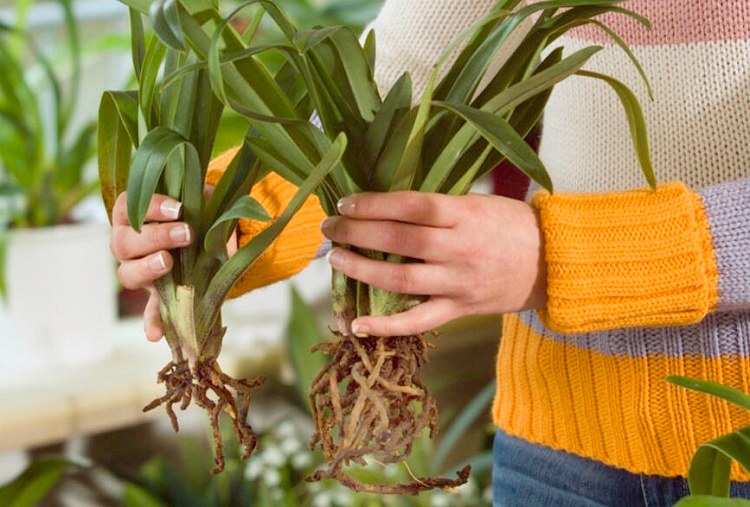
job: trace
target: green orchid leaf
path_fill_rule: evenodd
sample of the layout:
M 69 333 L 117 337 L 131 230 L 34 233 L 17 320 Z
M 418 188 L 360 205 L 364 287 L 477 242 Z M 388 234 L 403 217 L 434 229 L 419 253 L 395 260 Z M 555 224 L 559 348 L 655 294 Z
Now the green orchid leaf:
M 143 26 L 142 16 L 140 12 L 130 7 L 129 11 L 129 15 L 131 34 L 131 53 L 136 79 L 140 79 L 143 63 L 145 58 L 146 48 L 145 32 Z
M 374 167 L 398 124 L 408 112 L 411 106 L 412 94 L 412 81 L 409 73 L 404 73 L 392 87 L 375 117 L 368 129 L 365 142 L 366 146 L 365 167 Z
M 139 232 L 143 224 L 150 202 L 170 158 L 184 149 L 184 155 L 185 175 L 197 175 L 199 182 L 197 186 L 202 195 L 202 184 L 200 164 L 197 150 L 180 134 L 165 127 L 157 127 L 146 136 L 134 155 L 127 186 L 128 216 L 132 227 Z M 195 218 L 199 213 L 201 195 L 197 200 L 186 198 L 180 199 L 181 195 L 171 195 L 175 198 L 182 201 L 184 206 L 184 218 L 190 223 L 199 223 Z M 193 183 L 189 188 L 196 188 Z
M 436 106 L 447 109 L 463 118 L 499 152 L 534 181 L 538 182 L 541 186 L 551 192 L 552 188 L 552 182 L 546 169 L 534 151 L 516 131 L 504 120 L 490 113 L 459 104 L 451 104 L 443 102 L 435 102 Z
M 244 143 L 224 172 L 218 183 L 211 193 L 203 212 L 203 219 L 200 230 L 206 230 L 217 220 L 219 216 L 226 212 L 230 205 L 235 202 L 241 197 L 249 193 L 251 189 L 267 173 L 261 169 L 261 165 L 247 143 Z
M 750 471 L 750 426 L 748 426 L 701 445 L 692 458 L 688 479 L 691 493 L 698 495 L 708 495 L 720 497 L 728 497 L 730 489 L 730 474 L 732 461 L 738 462 L 746 471 Z
M 406 113 L 399 122 L 370 177 L 370 184 L 375 191 L 388 191 L 407 190 L 411 188 L 413 181 L 421 181 L 422 150 L 431 107 L 432 93 L 437 74 L 433 72 L 417 109 L 413 109 Z
M 148 42 L 143 62 L 139 79 L 139 105 L 148 130 L 152 130 L 159 123 L 159 112 L 155 105 L 159 103 L 159 92 L 156 84 L 164 58 L 166 54 L 167 47 L 157 37 L 152 37 Z
M 99 179 L 101 186 L 102 195 L 108 215 L 111 221 L 112 210 L 118 196 L 127 189 L 127 182 L 130 169 L 131 154 L 138 141 L 137 110 L 137 92 L 106 92 L 102 97 L 99 112 L 98 141 L 98 155 Z
M 142 14 L 148 14 L 153 0 L 118 0 L 123 4 L 136 11 Z
M 342 133 L 336 139 L 320 162 L 308 176 L 284 211 L 273 223 L 244 246 L 227 262 L 223 264 L 219 271 L 211 281 L 204 298 L 199 305 L 198 322 L 210 325 L 215 321 L 220 305 L 226 297 L 230 290 L 242 275 L 271 244 L 305 202 L 307 198 L 323 181 L 326 176 L 339 162 L 346 148 L 346 138 Z
M 643 172 L 651 188 L 655 189 L 657 184 L 651 160 L 646 129 L 644 116 L 638 100 L 630 89 L 618 80 L 605 75 L 593 72 L 580 70 L 576 74 L 582 76 L 597 79 L 606 82 L 617 94 L 621 102 L 626 113 L 634 146 Z
M 151 22 L 154 32 L 165 45 L 179 51 L 186 50 L 182 27 L 181 28 L 179 10 L 180 4 L 178 0 L 154 0 L 150 7 L 149 12 L 151 18 Z
M 206 233 L 204 241 L 204 247 L 207 252 L 219 260 L 223 261 L 227 259 L 226 250 L 226 245 L 239 219 L 245 219 L 264 222 L 272 220 L 261 204 L 249 195 L 240 198 L 223 214 L 216 220 Z
M 729 402 L 750 411 L 750 396 L 738 389 L 713 382 L 678 376 L 669 376 L 666 381 L 678 386 L 694 391 L 711 395 Z
M 366 36 L 365 41 L 363 47 L 366 58 L 370 68 L 370 74 L 374 75 L 375 70 L 376 56 L 377 56 L 376 49 L 376 35 L 374 30 L 370 30 Z

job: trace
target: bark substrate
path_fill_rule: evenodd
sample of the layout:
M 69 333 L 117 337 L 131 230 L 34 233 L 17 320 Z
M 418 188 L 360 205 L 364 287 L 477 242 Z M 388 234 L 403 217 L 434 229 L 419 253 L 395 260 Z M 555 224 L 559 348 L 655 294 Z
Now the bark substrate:
M 146 412 L 164 405 L 175 432 L 180 430 L 174 409 L 174 405 L 179 403 L 179 408 L 185 411 L 192 401 L 208 412 L 211 422 L 215 454 L 215 467 L 212 473 L 217 474 L 224 470 L 225 460 L 220 430 L 219 419 L 222 412 L 226 412 L 232 420 L 232 427 L 237 440 L 244 449 L 242 459 L 248 459 L 257 446 L 258 439 L 252 428 L 247 422 L 248 411 L 253 390 L 265 382 L 263 376 L 252 379 L 235 379 L 222 372 L 215 358 L 198 360 L 191 369 L 188 361 L 180 358 L 179 353 L 176 359 L 167 364 L 158 374 L 158 383 L 165 383 L 166 391 L 165 396 L 155 399 L 142 410 Z
M 468 466 L 458 472 L 457 479 L 437 478 L 414 478 L 413 482 L 391 485 L 374 485 L 362 483 L 345 474 L 344 468 L 353 465 L 366 465 L 365 456 L 372 455 L 383 464 L 403 462 L 410 455 L 414 441 L 427 429 L 432 439 L 437 433 L 437 410 L 436 401 L 420 377 L 421 366 L 427 362 L 427 350 L 433 346 L 422 336 L 357 338 L 353 336 L 337 334 L 338 341 L 316 345 L 312 351 L 320 351 L 330 356 L 330 361 L 318 374 L 311 384 L 310 401 L 315 428 L 310 447 L 320 445 L 329 465 L 306 479 L 311 482 L 332 478 L 355 491 L 382 494 L 414 494 L 434 488 L 449 489 L 467 482 L 470 470 Z

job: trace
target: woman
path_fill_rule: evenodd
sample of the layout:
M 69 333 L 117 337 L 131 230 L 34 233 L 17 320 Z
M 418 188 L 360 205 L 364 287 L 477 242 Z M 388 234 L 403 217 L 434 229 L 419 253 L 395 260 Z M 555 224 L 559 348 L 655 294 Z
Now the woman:
M 619 104 L 608 88 L 581 78 L 566 81 L 555 90 L 546 112 L 540 153 L 555 182 L 556 194 L 536 193 L 529 203 L 496 196 L 452 197 L 422 194 L 370 194 L 351 197 L 340 203 L 341 216 L 324 221 L 321 231 L 332 241 L 424 259 L 422 265 L 394 265 L 368 260 L 346 250 L 333 249 L 329 262 L 349 276 L 388 290 L 431 296 L 427 302 L 399 316 L 358 318 L 353 324 L 355 334 L 408 335 L 426 331 L 460 315 L 506 313 L 497 366 L 498 388 L 492 414 L 497 427 L 493 484 L 496 505 L 670 505 L 688 492 L 684 475 L 697 445 L 750 423 L 748 413 L 713 399 L 670 386 L 662 379 L 673 374 L 715 380 L 750 392 L 750 18 L 748 0 L 663 1 L 633 0 L 627 6 L 651 19 L 655 28 L 649 32 L 623 16 L 607 16 L 606 22 L 626 39 L 642 62 L 655 87 L 655 101 L 644 105 L 657 176 L 663 183 L 656 192 L 639 189 L 644 185 Z M 453 36 L 489 10 L 493 0 L 388 1 L 373 26 L 378 34 L 378 84 L 385 91 L 405 69 L 413 72 L 418 93 L 433 62 Z M 120 276 L 126 288 L 147 287 L 172 266 L 167 250 L 190 243 L 190 229 L 170 222 L 179 217 L 179 203 L 157 196 L 148 219 L 167 223 L 150 225 L 140 237 L 127 226 L 122 198 L 112 248 L 121 261 Z M 287 231 L 244 277 L 237 293 L 295 274 L 319 251 L 323 239 L 317 227 L 324 216 L 312 198 Z M 622 54 L 593 28 L 581 27 L 559 41 L 570 51 L 595 42 L 606 46 L 588 68 L 622 78 L 634 88 L 639 82 Z M 253 192 L 275 213 L 295 189 L 273 174 Z M 160 338 L 156 298 L 151 299 L 145 318 L 150 339 Z M 736 469 L 733 493 L 750 497 L 750 477 Z M 256 233 L 260 225 L 246 222 L 239 226 L 239 244 Z M 216 161 L 208 182 L 217 180 L 231 153 Z

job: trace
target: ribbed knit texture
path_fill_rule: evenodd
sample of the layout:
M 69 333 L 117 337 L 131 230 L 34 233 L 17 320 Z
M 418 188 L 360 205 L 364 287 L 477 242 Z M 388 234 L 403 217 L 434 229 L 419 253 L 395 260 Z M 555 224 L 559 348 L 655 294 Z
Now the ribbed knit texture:
M 745 180 L 707 187 L 701 193 L 706 213 L 711 223 L 715 224 L 713 231 L 713 243 L 717 260 L 722 267 L 719 288 L 719 296 L 718 306 L 720 311 L 746 311 L 750 306 L 750 233 L 750 180 Z
M 315 256 L 323 241 L 320 224 L 326 218 L 316 196 L 310 196 L 302 207 L 293 217 L 283 232 L 271 245 L 248 269 L 230 292 L 230 297 L 236 297 L 253 289 L 271 284 L 294 275 L 304 269 Z M 274 173 L 270 174 L 254 187 L 251 194 L 267 211 L 272 218 L 278 218 L 289 203 L 297 191 L 297 187 Z M 241 219 L 238 223 L 238 243 L 241 248 L 267 227 L 270 223 Z M 236 149 L 228 152 L 211 162 L 207 175 L 207 184 L 215 186 L 236 153 Z
M 679 325 L 698 322 L 714 309 L 718 298 L 716 265 L 707 219 L 699 196 L 680 183 L 661 186 L 656 192 L 645 190 L 600 194 L 560 194 L 537 193 L 531 203 L 539 209 L 545 242 L 545 256 L 547 265 L 548 305 L 539 313 L 548 328 L 562 332 L 581 332 L 637 326 L 658 326 Z
M 645 181 L 629 140 L 628 123 L 615 94 L 603 83 L 579 77 L 561 83 L 553 93 L 546 111 L 540 153 L 550 172 L 557 192 L 576 194 L 588 204 L 570 214 L 570 200 L 564 195 L 539 200 L 546 237 L 546 256 L 550 263 L 550 304 L 545 310 L 506 316 L 497 368 L 498 390 L 493 408 L 494 421 L 507 432 L 530 441 L 588 457 L 637 473 L 684 477 L 697 445 L 750 423 L 749 414 L 707 396 L 688 393 L 663 382 L 668 375 L 685 375 L 725 383 L 750 393 L 750 292 L 748 283 L 750 138 L 750 1 L 722 0 L 660 2 L 632 0 L 626 6 L 650 17 L 655 27 L 650 32 L 619 16 L 601 17 L 627 40 L 652 81 L 656 100 L 649 101 L 642 84 L 623 53 L 592 27 L 582 28 L 559 40 L 569 54 L 593 42 L 606 45 L 586 68 L 618 77 L 636 91 L 643 104 L 657 178 L 661 181 L 680 181 L 698 192 L 677 193 L 671 205 L 652 195 L 654 207 L 645 202 L 616 203 L 626 190 L 644 188 Z M 696 236 L 708 229 L 711 243 L 700 241 Z M 735 467 L 734 479 L 750 480 Z M 713 278 L 711 254 L 718 274 L 718 283 Z M 721 312 L 702 317 L 713 305 Z

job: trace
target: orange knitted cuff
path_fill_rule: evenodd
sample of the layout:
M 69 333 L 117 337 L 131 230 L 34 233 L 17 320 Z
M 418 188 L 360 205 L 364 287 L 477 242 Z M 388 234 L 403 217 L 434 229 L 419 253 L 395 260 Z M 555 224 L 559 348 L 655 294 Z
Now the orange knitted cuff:
M 323 241 L 320 224 L 326 217 L 316 196 L 310 196 L 279 236 L 271 245 L 246 271 L 230 292 L 229 297 L 236 297 L 256 288 L 262 287 L 290 277 L 304 269 L 315 256 Z M 299 188 L 274 173 L 270 174 L 252 188 L 251 194 L 266 210 L 272 218 L 278 219 Z M 241 219 L 238 223 L 238 243 L 241 248 L 266 228 L 270 223 Z M 210 164 L 206 179 L 207 184 L 215 186 L 234 157 L 238 150 L 235 149 L 219 157 Z
M 536 193 L 531 202 L 539 210 L 544 237 L 548 277 L 548 305 L 538 313 L 548 328 L 565 333 L 587 332 L 626 327 L 685 325 L 698 322 L 715 307 L 718 300 L 718 275 L 708 221 L 699 195 L 678 182 L 659 186 L 658 191 L 642 190 L 589 195 Z

